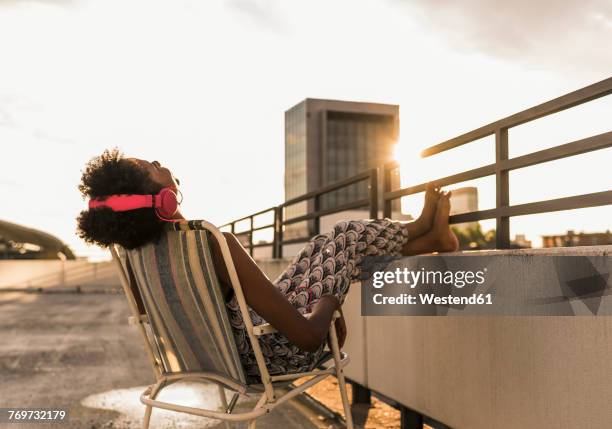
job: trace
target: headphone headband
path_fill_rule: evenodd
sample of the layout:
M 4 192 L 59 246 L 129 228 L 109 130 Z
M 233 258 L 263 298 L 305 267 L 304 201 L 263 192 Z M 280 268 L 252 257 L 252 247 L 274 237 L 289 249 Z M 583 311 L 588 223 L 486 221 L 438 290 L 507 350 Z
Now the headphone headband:
M 126 211 L 153 206 L 154 195 L 123 194 L 116 195 L 112 195 L 105 197 L 94 198 L 89 201 L 89 208 L 108 207 L 115 211 Z
M 177 189 L 170 187 L 165 187 L 158 194 L 152 195 L 128 194 L 111 195 L 107 196 L 90 199 L 88 205 L 90 210 L 101 207 L 107 207 L 116 212 L 130 211 L 142 208 L 154 208 L 157 215 L 161 220 L 168 221 L 175 221 L 172 217 L 176 212 L 179 204 L 176 193 Z

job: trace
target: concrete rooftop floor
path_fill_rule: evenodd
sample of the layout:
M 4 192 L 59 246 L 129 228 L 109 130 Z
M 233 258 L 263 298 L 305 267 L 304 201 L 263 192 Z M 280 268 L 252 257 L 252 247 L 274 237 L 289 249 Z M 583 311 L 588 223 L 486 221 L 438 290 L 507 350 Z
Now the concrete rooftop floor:
M 86 288 L 83 293 L 0 293 L 0 378 L 2 382 L 0 393 L 0 407 L 24 407 L 65 408 L 69 410 L 70 421 L 48 427 L 91 429 L 114 428 L 140 428 L 145 407 L 139 401 L 139 396 L 146 386 L 155 381 L 139 332 L 127 323 L 129 312 L 125 296 L 117 293 L 88 293 Z M 300 403 L 289 401 L 258 421 L 258 428 L 308 428 L 335 427 L 334 423 L 323 420 L 312 410 Z M 160 399 L 179 398 L 186 404 L 218 404 L 216 385 L 178 384 L 161 393 Z M 225 427 L 217 421 L 154 409 L 151 425 L 151 429 L 196 427 L 201 428 Z M 33 425 L 9 424 L 9 428 L 29 427 Z M 249 402 L 241 402 L 239 408 L 250 406 Z M 247 427 L 242 423 L 233 427 Z

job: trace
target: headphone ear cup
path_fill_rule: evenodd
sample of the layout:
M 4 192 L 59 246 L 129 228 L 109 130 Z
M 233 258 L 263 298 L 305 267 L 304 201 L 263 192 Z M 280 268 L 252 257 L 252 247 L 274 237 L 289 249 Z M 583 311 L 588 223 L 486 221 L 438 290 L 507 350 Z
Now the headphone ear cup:
M 175 214 L 177 210 L 178 206 L 178 202 L 177 195 L 172 188 L 165 188 L 160 191 L 159 196 L 161 202 L 161 206 L 157 210 L 160 215 L 165 218 L 172 218 Z

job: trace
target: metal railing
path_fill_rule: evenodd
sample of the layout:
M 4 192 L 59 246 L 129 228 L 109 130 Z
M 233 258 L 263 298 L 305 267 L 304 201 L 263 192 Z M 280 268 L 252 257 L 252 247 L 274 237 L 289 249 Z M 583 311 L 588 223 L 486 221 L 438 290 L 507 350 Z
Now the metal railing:
M 342 180 L 289 200 L 278 206 L 272 207 L 222 225 L 221 230 L 229 227 L 231 232 L 240 238 L 246 236 L 246 242 L 242 242 L 252 256 L 254 248 L 272 246 L 273 250 L 272 254 L 274 258 L 283 258 L 283 245 L 299 243 L 308 241 L 311 237 L 309 236 L 294 238 L 287 240 L 283 238 L 285 226 L 305 221 L 313 220 L 315 233 L 320 233 L 320 221 L 321 217 L 348 210 L 359 208 L 368 207 L 371 218 L 376 218 L 378 214 L 378 168 L 373 168 L 352 177 Z M 368 193 L 367 197 L 350 202 L 322 209 L 321 200 L 322 196 L 363 181 L 368 181 Z M 314 208 L 312 212 L 300 216 L 292 217 L 287 219 L 285 215 L 285 208 L 309 200 L 314 200 Z M 274 237 L 272 242 L 253 243 L 253 232 L 273 228 Z M 274 223 L 256 227 L 254 225 L 254 218 L 270 212 L 274 213 Z M 238 232 L 236 232 L 236 224 L 249 220 L 249 228 Z
M 538 105 L 425 149 L 420 156 L 428 157 L 475 141 L 491 135 L 495 135 L 495 162 L 487 165 L 431 181 L 438 186 L 445 186 L 494 175 L 496 180 L 496 208 L 452 215 L 449 220 L 452 224 L 476 221 L 496 218 L 496 248 L 510 248 L 510 217 L 607 205 L 612 203 L 612 190 L 515 205 L 509 205 L 509 171 L 607 148 L 612 147 L 612 131 L 513 158 L 508 156 L 508 129 L 559 112 L 608 95 L 612 94 L 612 77 L 602 81 Z M 360 174 L 287 201 L 282 204 L 236 220 L 222 226 L 231 228 L 231 232 L 239 236 L 248 235 L 245 245 L 253 256 L 253 248 L 268 246 L 273 246 L 273 257 L 280 258 L 283 254 L 283 245 L 307 241 L 311 237 L 303 237 L 287 240 L 283 239 L 284 226 L 303 221 L 314 220 L 316 233 L 320 232 L 320 217 L 327 215 L 368 205 L 371 219 L 378 217 L 378 167 Z M 391 217 L 393 201 L 402 197 L 424 192 L 426 183 L 395 190 L 391 189 L 391 174 L 398 166 L 398 162 L 390 162 L 380 167 L 382 175 L 383 203 L 383 217 Z M 369 197 L 331 208 L 321 209 L 321 196 L 339 189 L 365 180 L 369 182 Z M 312 213 L 288 219 L 284 215 L 284 208 L 314 198 L 314 209 Z M 272 242 L 253 243 L 253 232 L 274 227 L 274 238 Z M 254 218 L 268 212 L 274 212 L 274 220 L 272 224 L 254 227 Z M 236 224 L 249 219 L 250 227 L 243 231 L 235 232 Z
M 501 249 L 510 247 L 510 217 L 606 205 L 612 204 L 612 190 L 605 191 L 516 205 L 509 205 L 509 194 L 510 190 L 509 175 L 510 170 L 522 168 L 602 149 L 612 147 L 612 131 L 509 159 L 508 154 L 508 129 L 547 116 L 608 95 L 612 93 L 612 77 L 504 118 L 428 148 L 421 153 L 421 157 L 428 157 L 469 143 L 491 135 L 495 135 L 495 162 L 490 164 L 432 181 L 436 186 L 445 186 L 479 178 L 495 175 L 496 181 L 496 204 L 494 209 L 476 211 L 450 216 L 450 223 L 459 223 L 476 221 L 496 218 L 496 247 Z M 395 199 L 425 191 L 426 183 L 391 191 L 390 173 L 398 166 L 394 161 L 383 166 L 383 215 L 388 217 L 391 213 L 391 202 Z M 611 174 L 606 171 L 602 174 Z

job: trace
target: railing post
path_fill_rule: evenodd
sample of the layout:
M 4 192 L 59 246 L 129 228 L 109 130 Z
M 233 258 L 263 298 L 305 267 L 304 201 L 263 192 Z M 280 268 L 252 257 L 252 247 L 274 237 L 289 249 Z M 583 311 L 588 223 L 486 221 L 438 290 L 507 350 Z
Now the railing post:
M 496 176 L 496 208 L 498 209 L 509 205 L 509 172 L 500 168 L 501 162 L 508 159 L 508 128 L 501 128 L 496 130 L 495 135 Z M 510 248 L 510 221 L 508 216 L 498 216 L 496 219 L 496 247 L 500 249 L 505 249 Z
M 273 222 L 273 231 L 272 252 L 272 257 L 276 259 L 278 257 L 277 254 L 278 226 L 278 207 L 274 207 Z
M 253 224 L 254 224 L 253 220 L 253 216 L 249 216 L 250 222 L 249 241 L 249 253 L 252 257 L 254 252 L 253 245 Z
M 390 218 L 392 215 L 392 201 L 386 199 L 386 193 L 391 191 L 391 169 L 387 163 L 382 166 L 383 172 L 382 174 L 383 178 L 383 186 L 382 190 L 383 194 L 383 218 Z
M 370 170 L 369 185 L 370 209 L 370 219 L 377 219 L 378 217 L 378 168 L 374 168 Z M 383 193 L 384 196 L 384 190 Z
M 275 237 L 274 242 L 275 254 L 274 258 L 283 258 L 283 244 L 282 246 L 283 238 L 283 206 L 281 205 L 275 208 Z

